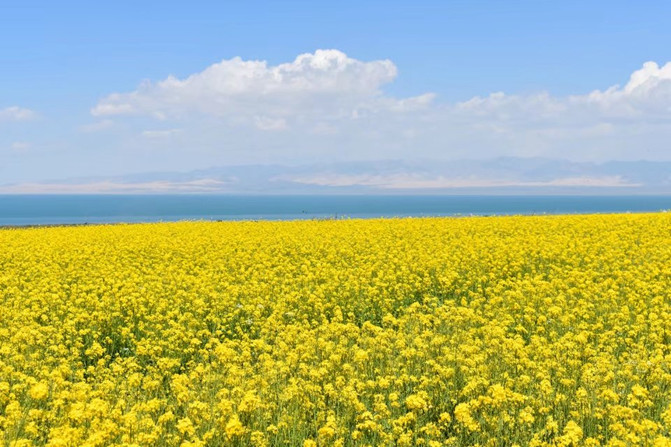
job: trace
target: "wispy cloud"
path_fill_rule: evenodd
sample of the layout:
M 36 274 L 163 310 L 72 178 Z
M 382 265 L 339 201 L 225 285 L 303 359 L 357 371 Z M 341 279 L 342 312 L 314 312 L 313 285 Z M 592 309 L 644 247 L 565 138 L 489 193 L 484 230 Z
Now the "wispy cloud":
M 32 110 L 25 108 L 16 106 L 7 107 L 0 110 L 0 121 L 25 121 L 33 119 L 37 117 L 37 113 Z
M 173 129 L 146 130 L 142 131 L 142 137 L 150 139 L 164 139 L 172 137 L 181 133 L 183 130 L 175 128 Z
M 0 186 L 0 193 L 7 194 L 86 194 L 127 193 L 131 194 L 152 193 L 203 193 L 220 191 L 227 182 L 211 179 L 200 179 L 191 181 L 179 182 L 164 181 L 134 182 L 95 181 L 84 183 L 24 183 L 13 185 Z
M 22 152 L 28 150 L 31 146 L 31 144 L 27 142 L 23 141 L 17 141 L 13 143 L 12 142 L 11 149 L 17 152 Z
M 505 180 L 478 178 L 451 178 L 439 176 L 435 177 L 426 177 L 415 175 L 397 174 L 395 175 L 332 175 L 284 178 L 293 182 L 309 185 L 329 186 L 333 187 L 354 186 L 368 186 L 386 190 L 423 190 L 475 188 L 520 187 L 545 187 L 556 186 L 613 188 L 618 187 L 638 187 L 643 185 L 636 183 L 628 183 L 619 176 L 585 177 L 575 177 L 559 178 L 545 181 Z
M 83 125 L 79 127 L 79 131 L 86 133 L 94 133 L 103 131 L 108 130 L 114 127 L 114 121 L 110 119 L 104 119 L 92 123 Z

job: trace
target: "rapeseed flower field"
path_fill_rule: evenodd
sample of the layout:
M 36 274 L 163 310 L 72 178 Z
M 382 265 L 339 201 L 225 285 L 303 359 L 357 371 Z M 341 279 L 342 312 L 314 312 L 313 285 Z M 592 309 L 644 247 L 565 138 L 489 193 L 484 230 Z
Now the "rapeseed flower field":
M 671 446 L 671 213 L 652 214 L 214 223 L 198 222 L 0 230 L 0 439 L 5 446 L 428 446 Z

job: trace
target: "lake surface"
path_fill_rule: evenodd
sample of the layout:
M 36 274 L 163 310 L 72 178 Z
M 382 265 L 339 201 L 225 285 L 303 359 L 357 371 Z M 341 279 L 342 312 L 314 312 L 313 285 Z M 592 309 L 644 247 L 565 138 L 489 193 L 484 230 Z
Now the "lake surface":
M 362 218 L 385 217 L 482 215 L 597 213 L 628 212 L 651 212 L 671 209 L 671 196 L 407 196 L 312 196 L 168 195 L 0 195 L 0 225 L 26 225 L 173 221 L 190 220 L 282 220 L 328 218 Z

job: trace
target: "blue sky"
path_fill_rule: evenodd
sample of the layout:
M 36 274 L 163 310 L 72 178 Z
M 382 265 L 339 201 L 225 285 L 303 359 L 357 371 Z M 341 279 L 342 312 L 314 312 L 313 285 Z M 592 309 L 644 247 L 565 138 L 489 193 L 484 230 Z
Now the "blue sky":
M 66 176 L 105 175 L 158 170 L 192 169 L 239 163 L 267 162 L 292 163 L 370 158 L 483 158 L 502 155 L 562 157 L 600 161 L 612 159 L 671 159 L 664 139 L 668 136 L 669 84 L 664 66 L 669 60 L 671 3 L 662 1 L 500 1 L 236 2 L 54 2 L 8 1 L 0 7 L 0 183 L 41 180 Z M 307 124 L 292 122 L 294 116 L 314 114 L 308 99 L 265 116 L 262 107 L 282 107 L 283 96 L 274 98 L 252 110 L 251 98 L 228 103 L 229 91 L 215 103 L 228 108 L 225 113 L 192 102 L 167 105 L 165 98 L 175 92 L 155 91 L 124 99 L 134 113 L 91 113 L 102 104 L 121 104 L 109 95 L 134 93 L 147 80 L 155 86 L 172 75 L 181 81 L 223 60 L 266 61 L 268 68 L 290 63 L 302 54 L 313 54 L 320 49 L 332 49 L 361 64 L 390 61 L 395 69 L 372 80 L 365 92 L 349 83 L 324 102 L 351 95 L 352 101 L 324 111 L 324 119 Z M 631 75 L 649 61 L 657 63 L 659 70 L 648 69 L 644 95 L 603 99 L 598 108 L 619 107 L 617 111 L 592 120 L 595 113 L 582 107 L 576 112 L 569 98 L 628 84 Z M 386 115 L 399 106 L 377 101 L 381 98 L 400 101 L 430 93 L 430 105 L 405 117 Z M 372 115 L 363 127 L 337 121 L 343 109 L 364 103 Z M 514 99 L 503 105 L 481 104 L 465 118 L 457 105 L 498 92 Z M 552 124 L 532 122 L 537 115 L 562 107 L 568 110 Z M 568 117 L 582 114 L 592 119 L 579 133 Z M 233 107 L 249 107 L 239 113 L 257 124 L 251 127 L 230 120 L 237 112 Z M 408 141 L 400 145 L 392 131 L 401 126 Z M 573 132 L 564 144 L 556 143 L 558 133 L 565 139 L 567 127 Z M 540 112 L 536 108 L 542 94 L 550 98 Z M 634 107 L 636 112 L 622 123 L 624 110 Z M 499 146 L 496 132 L 507 134 L 506 143 Z M 201 90 L 218 87 L 205 82 L 193 87 Z M 32 115 L 17 119 L 17 109 Z M 141 137 L 155 140 L 147 145 Z M 468 125 L 473 133 L 461 132 Z M 531 110 L 532 117 L 519 111 Z

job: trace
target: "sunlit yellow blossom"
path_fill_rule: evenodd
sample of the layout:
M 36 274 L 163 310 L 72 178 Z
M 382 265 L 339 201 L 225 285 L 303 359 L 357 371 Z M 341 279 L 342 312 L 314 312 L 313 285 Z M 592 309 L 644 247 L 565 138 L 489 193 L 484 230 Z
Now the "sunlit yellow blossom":
M 48 397 L 49 389 L 46 383 L 41 382 L 36 384 L 30 388 L 29 394 L 32 399 L 39 400 L 43 400 Z
M 195 429 L 193 425 L 193 424 L 189 418 L 182 418 L 184 419 L 180 419 L 177 423 L 177 428 L 182 434 L 191 435 L 194 433 Z
M 293 222 L 193 222 L 0 230 L 0 438 L 4 445 L 62 447 L 142 446 L 366 446 L 389 445 L 426 446 L 668 446 L 671 426 L 669 322 L 671 318 L 671 213 L 648 214 L 297 221 Z
M 225 427 L 225 433 L 229 438 L 233 438 L 238 437 L 244 435 L 246 431 L 245 428 L 240 421 L 237 415 L 233 415 L 227 423 Z
M 422 411 L 428 408 L 428 403 L 425 397 L 419 394 L 414 394 L 407 397 L 405 403 L 408 409 L 413 410 L 417 410 Z
M 455 418 L 458 422 L 471 431 L 476 431 L 480 428 L 478 424 L 473 418 L 471 412 L 470 406 L 465 403 L 461 403 L 454 409 Z
M 583 435 L 583 431 L 575 422 L 571 420 L 566 425 L 564 429 L 563 434 L 560 438 L 560 442 L 564 445 L 569 446 L 577 446 L 582 439 Z

